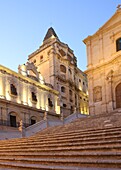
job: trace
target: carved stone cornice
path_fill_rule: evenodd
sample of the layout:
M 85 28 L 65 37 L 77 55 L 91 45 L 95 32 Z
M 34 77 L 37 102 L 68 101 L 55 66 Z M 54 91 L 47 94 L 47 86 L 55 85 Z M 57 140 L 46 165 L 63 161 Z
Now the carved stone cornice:
M 112 64 L 117 60 L 120 58 L 121 58 L 121 51 L 120 51 L 116 52 L 116 53 L 112 55 L 112 57 L 109 61 L 105 61 L 102 63 L 97 64 L 97 65 L 90 68 L 85 71 L 83 72 L 87 74 L 88 74 L 92 71 L 94 71 L 98 69 L 101 69 L 106 66 Z
M 11 75 L 11 78 L 14 77 L 18 80 L 22 81 L 29 84 L 32 84 L 36 87 L 38 87 L 46 91 L 48 91 L 56 95 L 60 94 L 59 93 L 59 92 L 49 87 L 34 80 L 24 76 L 9 69 L 1 65 L 0 66 L 0 70 L 4 71 L 6 75 L 7 74 Z

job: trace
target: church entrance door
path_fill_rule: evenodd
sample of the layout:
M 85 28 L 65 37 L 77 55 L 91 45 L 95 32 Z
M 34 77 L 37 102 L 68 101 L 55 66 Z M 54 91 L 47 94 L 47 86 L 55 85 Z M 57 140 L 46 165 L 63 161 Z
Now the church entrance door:
M 11 127 L 16 127 L 16 116 L 10 115 L 10 123 Z
M 116 108 L 121 108 L 121 83 L 117 85 L 116 90 Z

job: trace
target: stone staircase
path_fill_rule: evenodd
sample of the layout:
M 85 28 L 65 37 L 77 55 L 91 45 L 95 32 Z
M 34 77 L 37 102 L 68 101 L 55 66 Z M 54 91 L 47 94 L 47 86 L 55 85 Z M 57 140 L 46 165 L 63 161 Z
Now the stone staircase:
M 121 126 L 113 127 L 93 128 L 81 129 L 82 124 L 78 121 L 62 126 L 55 127 L 51 127 L 28 138 L 5 140 L 0 141 L 0 170 L 4 169 L 5 170 L 12 170 L 10 169 L 17 170 L 32 170 L 36 169 L 41 170 L 47 170 L 51 169 L 56 170 L 101 170 L 117 170 L 121 169 Z

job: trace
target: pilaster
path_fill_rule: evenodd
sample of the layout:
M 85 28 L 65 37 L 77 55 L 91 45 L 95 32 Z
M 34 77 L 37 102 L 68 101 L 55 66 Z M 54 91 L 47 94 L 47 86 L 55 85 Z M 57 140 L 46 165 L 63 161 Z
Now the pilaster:
M 91 44 L 91 40 L 89 40 L 86 45 L 87 45 L 87 60 L 88 66 L 87 64 L 88 70 L 91 66 L 92 68 L 92 53 Z
M 55 70 L 55 64 L 56 66 L 55 61 L 55 55 L 56 53 L 54 47 L 52 46 L 51 50 L 49 52 L 49 67 L 50 79 L 50 83 L 54 88 L 55 86 L 55 73 L 56 75 Z
M 90 115 L 94 115 L 95 113 L 95 107 L 93 99 L 93 87 L 94 89 L 93 84 L 93 77 L 91 76 L 88 78 L 89 82 L 89 113 Z

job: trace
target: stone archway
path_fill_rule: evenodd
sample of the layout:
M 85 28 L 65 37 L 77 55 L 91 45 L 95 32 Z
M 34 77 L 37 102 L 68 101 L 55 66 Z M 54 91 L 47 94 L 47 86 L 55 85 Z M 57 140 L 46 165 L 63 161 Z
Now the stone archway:
M 36 123 L 37 122 L 37 118 L 34 116 L 33 115 L 30 119 L 30 124 L 32 125 Z
M 116 108 L 121 108 L 121 83 L 119 83 L 116 87 L 115 91 L 116 95 Z

